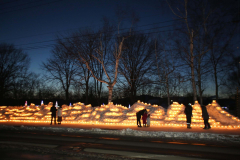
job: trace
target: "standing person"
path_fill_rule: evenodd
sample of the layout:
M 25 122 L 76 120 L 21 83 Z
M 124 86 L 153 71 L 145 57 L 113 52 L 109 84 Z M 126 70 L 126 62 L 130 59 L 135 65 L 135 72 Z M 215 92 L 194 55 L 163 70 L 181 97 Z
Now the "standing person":
M 147 127 L 150 127 L 150 114 L 148 114 L 147 119 Z
M 147 109 L 145 109 L 138 111 L 136 114 L 137 119 L 137 123 L 138 127 L 142 127 L 141 124 L 141 120 L 140 122 L 141 118 L 142 114 L 143 115 L 146 110 Z
M 54 117 L 54 122 L 56 126 L 56 112 L 57 110 L 53 102 L 53 105 L 50 110 L 52 112 L 51 117 L 51 124 L 49 125 L 52 125 L 52 121 Z
M 142 117 L 143 122 L 143 126 L 146 127 L 147 115 L 147 111 L 145 111 Z
M 58 124 L 61 124 L 62 118 L 62 106 L 60 106 L 57 111 L 58 118 L 57 122 L 58 120 Z
M 184 111 L 186 115 L 187 121 L 187 128 L 190 129 L 191 129 L 191 123 L 192 111 L 192 107 L 190 102 L 189 104 L 185 106 L 185 111 Z
M 209 117 L 209 115 L 205 106 L 201 105 L 202 111 L 202 118 L 204 119 L 204 123 L 205 127 L 202 129 L 210 129 L 211 128 L 209 122 L 208 123 Z

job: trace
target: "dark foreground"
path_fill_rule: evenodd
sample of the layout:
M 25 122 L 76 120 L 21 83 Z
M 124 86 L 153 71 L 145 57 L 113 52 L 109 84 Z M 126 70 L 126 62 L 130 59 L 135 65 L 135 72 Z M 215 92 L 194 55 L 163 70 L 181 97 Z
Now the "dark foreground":
M 163 138 L 145 138 L 137 137 L 101 134 L 77 133 L 69 133 L 59 132 L 55 133 L 51 132 L 27 131 L 0 130 L 0 148 L 1 160 L 28 160 L 33 159 L 40 160 L 76 160 L 80 159 L 84 160 L 93 159 L 97 160 L 108 159 L 120 160 L 131 159 L 157 159 L 162 160 L 169 159 L 167 160 L 196 159 L 240 159 L 240 145 L 238 142 L 234 143 L 204 140 L 193 139 Z

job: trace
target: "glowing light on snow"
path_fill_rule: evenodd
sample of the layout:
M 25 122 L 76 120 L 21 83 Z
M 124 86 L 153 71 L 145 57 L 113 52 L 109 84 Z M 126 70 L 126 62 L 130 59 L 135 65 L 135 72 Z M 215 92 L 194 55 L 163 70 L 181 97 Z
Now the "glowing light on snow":
M 155 126 L 186 127 L 186 116 L 184 113 L 185 106 L 177 102 L 173 102 L 168 108 L 167 114 L 161 106 L 160 106 L 142 102 L 139 99 L 133 106 L 125 107 L 119 104 L 113 105 L 112 101 L 106 105 L 102 105 L 99 107 L 93 107 L 89 104 L 90 105 L 85 105 L 81 102 L 75 103 L 71 106 L 63 105 L 63 123 L 68 124 L 90 124 L 109 125 L 136 126 L 136 112 L 140 110 L 145 109 L 151 114 L 151 126 Z M 0 106 L 0 111 L 3 111 L 0 114 L 0 122 L 25 122 L 38 123 L 42 122 L 46 123 L 50 123 L 51 118 L 51 114 L 50 109 L 53 103 L 51 101 L 48 105 L 44 105 L 40 108 L 36 107 L 34 103 L 31 103 L 30 106 L 25 107 L 17 106 L 14 107 Z M 240 120 L 236 117 L 233 116 L 224 110 L 213 100 L 213 103 L 208 105 L 207 109 L 213 110 L 218 114 L 227 118 L 235 123 L 231 123 L 223 125 L 221 122 L 221 118 L 217 120 L 215 115 L 212 110 L 209 114 L 210 115 L 209 122 L 213 128 L 236 129 L 240 127 Z M 201 108 L 198 102 L 196 100 L 194 105 L 192 105 L 193 109 L 192 127 L 203 127 L 203 120 L 201 116 Z

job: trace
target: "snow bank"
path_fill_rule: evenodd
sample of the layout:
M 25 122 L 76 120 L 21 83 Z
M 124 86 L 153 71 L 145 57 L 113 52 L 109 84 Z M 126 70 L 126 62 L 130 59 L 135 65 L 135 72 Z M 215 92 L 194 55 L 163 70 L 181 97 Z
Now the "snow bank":
M 98 134 L 103 134 L 125 136 L 143 137 L 148 138 L 168 138 L 185 139 L 185 140 L 189 139 L 204 140 L 208 140 L 230 142 L 240 143 L 240 136 L 238 135 L 233 135 L 217 134 L 211 133 L 191 132 L 175 132 L 155 131 L 140 131 L 129 129 L 129 128 L 121 130 L 109 130 L 97 128 L 87 129 L 72 128 L 56 127 L 45 127 L 27 126 L 23 126 L 23 125 L 19 127 L 13 126 L 0 125 L 0 130 L 30 131 L 35 131 L 53 132 L 58 133 L 56 132 L 73 133 L 77 133 Z
M 210 104 L 207 106 L 206 107 L 210 117 L 212 117 L 209 119 L 213 119 L 216 121 L 213 121 L 214 125 L 229 125 L 234 126 L 235 124 L 235 126 L 240 124 L 239 121 L 240 120 L 227 112 L 228 111 L 223 110 L 215 101 L 211 104 Z
M 125 107 L 121 105 L 115 105 L 112 103 L 95 107 L 81 103 L 82 102 L 75 103 L 71 106 L 63 105 L 63 123 L 88 124 L 116 125 L 131 126 L 136 125 L 136 114 L 139 110 L 146 109 L 151 116 L 151 125 L 155 126 L 159 126 L 186 127 L 186 116 L 184 113 L 185 106 L 174 101 L 168 108 L 166 112 L 164 108 L 157 105 L 153 105 L 145 103 L 138 101 L 129 108 Z M 44 122 L 49 123 L 51 119 L 51 115 L 50 108 L 53 106 L 51 101 L 48 105 L 35 106 L 35 104 L 31 104 L 30 106 L 0 106 L 0 122 L 4 122 L 8 121 L 13 122 Z M 223 128 L 240 128 L 240 120 L 221 109 L 221 107 L 214 101 L 206 107 L 210 116 L 210 120 L 209 121 L 212 127 Z M 193 107 L 192 127 L 202 127 L 203 125 L 202 113 L 201 108 L 197 101 L 196 101 Z

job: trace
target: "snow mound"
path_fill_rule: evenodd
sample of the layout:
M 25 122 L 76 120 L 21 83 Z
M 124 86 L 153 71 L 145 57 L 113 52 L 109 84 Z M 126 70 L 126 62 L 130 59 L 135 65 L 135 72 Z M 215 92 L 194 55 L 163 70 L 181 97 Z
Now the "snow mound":
M 185 106 L 177 102 L 173 102 L 168 108 L 166 112 L 164 108 L 157 105 L 153 105 L 145 103 L 138 101 L 129 108 L 119 105 L 111 103 L 104 105 L 93 107 L 90 105 L 86 105 L 80 102 L 72 104 L 73 106 L 62 105 L 63 111 L 63 123 L 86 124 L 114 125 L 132 126 L 136 126 L 136 113 L 142 109 L 146 109 L 150 115 L 151 121 L 151 125 L 155 126 L 159 126 L 186 127 L 186 115 L 184 114 Z M 51 114 L 50 109 L 53 103 L 51 102 L 47 105 L 35 106 L 35 104 L 31 104 L 30 106 L 0 106 L 0 122 L 8 122 L 6 121 L 15 122 L 44 122 L 49 123 L 51 120 Z M 206 107 L 210 117 L 209 121 L 212 127 L 223 128 L 240 128 L 240 121 L 238 118 L 231 115 L 220 107 L 214 100 L 213 103 Z M 204 127 L 200 104 L 196 101 L 193 107 L 192 127 Z

